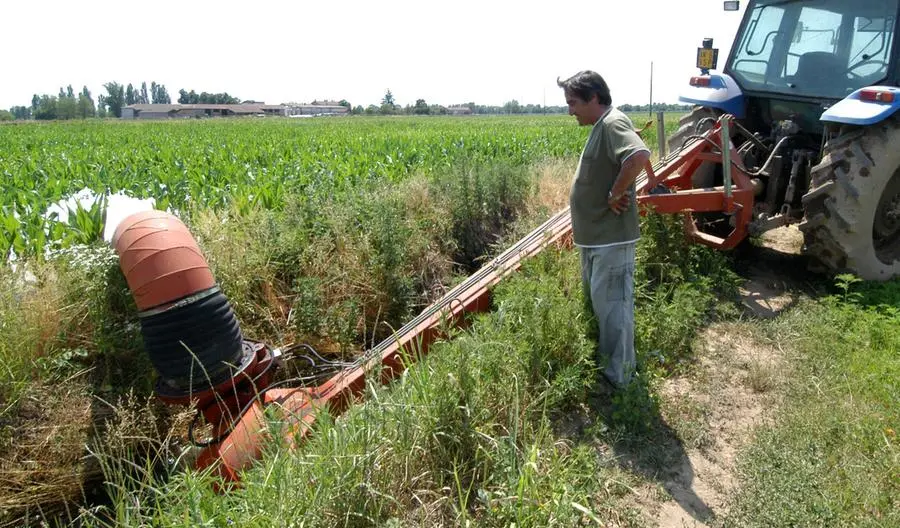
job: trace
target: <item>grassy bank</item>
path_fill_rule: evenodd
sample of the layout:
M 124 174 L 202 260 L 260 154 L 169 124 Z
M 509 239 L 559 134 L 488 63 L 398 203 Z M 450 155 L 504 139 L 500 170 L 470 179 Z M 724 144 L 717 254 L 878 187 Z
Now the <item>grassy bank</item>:
M 900 394 L 900 312 L 897 308 L 900 282 L 859 286 L 846 281 L 839 283 L 845 291 L 817 302 L 809 302 L 763 328 L 770 341 L 786 348 L 791 360 L 791 375 L 786 381 L 786 395 L 773 427 L 758 434 L 742 465 L 742 480 L 746 483 L 725 526 L 900 526 Z
M 540 189 L 565 185 L 570 167 L 554 162 L 527 169 L 499 164 L 457 166 L 429 176 L 414 177 L 382 190 L 291 200 L 279 211 L 258 209 L 242 214 L 234 210 L 201 209 L 184 218 L 210 261 L 213 273 L 233 305 L 245 337 L 278 346 L 296 342 L 310 343 L 332 358 L 352 358 L 369 343 L 381 339 L 427 305 L 486 256 L 499 249 L 514 221 L 545 217 L 563 205 L 549 202 Z M 119 407 L 131 408 L 151 394 L 154 371 L 144 351 L 136 310 L 113 251 L 102 243 L 65 249 L 50 260 L 0 272 L 1 295 L 7 300 L 0 309 L 0 357 L 4 382 L 0 388 L 0 446 L 5 501 L 0 506 L 14 517 L 24 508 L 41 505 L 53 511 L 83 494 L 81 485 L 100 476 L 98 465 L 83 449 L 93 438 L 108 439 L 105 428 L 117 429 Z M 131 431 L 132 438 L 165 438 L 169 433 L 170 411 L 146 408 L 159 419 L 127 421 L 141 426 Z
M 265 154 L 243 160 L 253 149 L 235 151 L 231 158 L 220 157 L 215 149 L 185 151 L 176 139 L 195 135 L 204 141 L 232 143 L 254 128 L 242 123 L 215 123 L 204 129 L 177 123 L 132 126 L 77 124 L 24 127 L 0 139 L 15 147 L 3 161 L 16 177 L 2 188 L 5 194 L 23 192 L 16 185 L 34 184 L 34 175 L 54 181 L 16 204 L 36 216 L 50 201 L 99 177 L 86 167 L 125 163 L 106 184 L 155 193 L 140 178 L 181 185 L 198 185 L 199 167 L 211 162 L 206 191 L 181 209 L 181 216 L 198 240 L 240 321 L 246 337 L 276 346 L 304 341 L 335 358 L 348 358 L 402 324 L 492 254 L 565 205 L 574 160 L 533 162 L 572 144 L 587 131 L 556 118 L 545 120 L 405 120 L 394 123 L 361 121 L 361 125 L 393 139 L 384 143 L 385 148 L 417 147 L 417 132 L 454 148 L 404 160 L 402 168 L 367 158 L 359 163 L 375 163 L 355 188 L 337 177 L 334 186 L 309 186 L 307 169 L 279 173 L 266 163 L 288 156 L 279 144 L 298 134 L 311 141 L 315 127 L 290 128 L 286 123 L 253 137 Z M 154 471 L 160 471 L 160 456 L 177 458 L 186 444 L 181 418 L 151 399 L 153 370 L 143 348 L 135 309 L 114 254 L 102 243 L 68 245 L 76 240 L 63 237 L 51 257 L 19 260 L 15 270 L 0 266 L 0 474 L 0 524 L 29 519 L 71 518 L 81 503 L 91 503 L 105 472 L 115 482 L 110 467 L 101 467 L 91 452 L 98 450 L 118 460 L 154 459 Z M 261 196 L 276 175 L 299 187 L 278 190 L 277 207 L 268 208 L 265 200 L 226 202 L 214 198 L 226 188 Z M 351 123 L 327 123 L 332 146 L 349 137 Z M 95 135 L 108 145 L 91 150 L 78 143 L 79 134 Z M 6 242 L 40 244 L 40 236 L 23 232 Z M 159 156 L 150 156 L 146 141 L 169 145 Z M 59 149 L 85 159 L 64 159 Z M 527 151 L 511 152 L 527 139 Z M 680 339 L 691 331 L 684 326 L 675 336 Z M 136 149 L 112 148 L 124 141 Z M 318 177 L 324 178 L 328 167 L 319 165 Z M 234 169 L 237 157 L 248 171 Z M 90 224 L 84 233 L 103 231 Z M 498 149 L 511 155 L 488 155 Z
M 230 526 L 310 525 L 363 526 L 378 525 L 567 526 L 604 521 L 639 527 L 640 517 L 621 503 L 639 477 L 625 473 L 611 455 L 598 454 L 597 443 L 647 440 L 659 418 L 654 396 L 654 383 L 672 369 L 690 362 L 691 350 L 685 344 L 695 330 L 717 314 L 718 295 L 731 291 L 731 278 L 725 270 L 716 278 L 703 278 L 701 271 L 710 267 L 727 270 L 722 255 L 687 243 L 676 233 L 666 234 L 667 251 L 651 230 L 638 253 L 671 273 L 665 287 L 648 282 L 638 302 L 639 317 L 656 327 L 679 327 L 673 332 L 645 332 L 639 339 L 641 374 L 632 389 L 614 398 L 613 409 L 582 435 L 567 440 L 560 432 L 560 420 L 592 404 L 597 374 L 593 354 L 593 322 L 583 306 L 577 251 L 545 251 L 495 290 L 495 310 L 477 318 L 471 329 L 433 347 L 427 359 L 412 366 L 401 380 L 388 387 L 368 386 L 367 401 L 334 420 L 320 415 L 313 437 L 300 449 L 291 451 L 281 444 L 271 445 L 259 466 L 245 473 L 243 486 L 224 495 L 214 493 L 210 476 L 187 470 L 162 478 L 150 471 L 128 472 L 116 456 L 104 457 L 114 506 L 82 513 L 86 525 Z M 694 316 L 693 328 L 679 320 L 683 313 Z M 278 433 L 278 420 L 271 427 Z

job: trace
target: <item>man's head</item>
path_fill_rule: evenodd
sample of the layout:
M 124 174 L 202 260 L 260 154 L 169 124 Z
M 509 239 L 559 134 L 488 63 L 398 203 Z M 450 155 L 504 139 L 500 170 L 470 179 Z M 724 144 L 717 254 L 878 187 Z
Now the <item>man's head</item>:
M 561 82 L 558 78 L 557 83 L 564 91 L 570 115 L 575 115 L 580 125 L 593 125 L 602 116 L 604 111 L 611 103 L 611 97 L 609 88 L 604 79 L 597 73 L 590 70 L 586 70 L 577 73 L 571 77 Z

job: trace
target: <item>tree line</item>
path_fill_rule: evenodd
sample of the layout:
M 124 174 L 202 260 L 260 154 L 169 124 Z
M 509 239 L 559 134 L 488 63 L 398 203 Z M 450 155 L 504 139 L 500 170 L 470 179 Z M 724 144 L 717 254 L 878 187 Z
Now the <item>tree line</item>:
M 114 81 L 103 85 L 106 93 L 98 96 L 96 103 L 86 85 L 77 95 L 71 85 L 60 89 L 58 95 L 34 95 L 30 106 L 14 106 L 8 111 L 0 110 L 0 120 L 23 120 L 82 119 L 96 117 L 120 117 L 125 106 L 137 104 L 171 104 L 172 100 L 164 85 L 151 82 L 149 91 L 146 82 L 142 82 L 139 90 L 130 83 L 125 86 Z M 354 106 L 342 99 L 338 104 L 347 107 L 354 115 L 443 115 L 462 112 L 473 114 L 559 114 L 568 112 L 567 106 L 546 106 L 531 104 L 522 105 L 515 98 L 501 105 L 480 105 L 473 102 L 448 106 L 429 104 L 423 99 L 417 99 L 415 105 L 397 105 L 391 90 L 387 89 L 380 105 Z M 242 100 L 227 93 L 212 93 L 181 89 L 177 103 L 182 104 L 239 104 Z M 689 111 L 690 105 L 659 103 L 651 105 L 640 105 L 624 104 L 617 107 L 624 112 Z
M 42 94 L 34 94 L 30 106 L 13 106 L 8 111 L 0 109 L 0 120 L 22 120 L 33 119 L 37 120 L 102 118 L 109 117 L 121 117 L 123 108 L 130 105 L 141 104 L 171 104 L 172 100 L 165 85 L 154 82 L 150 83 L 149 90 L 146 82 L 142 82 L 139 88 L 130 83 L 126 86 L 116 82 L 110 82 L 103 85 L 105 93 L 98 96 L 95 102 L 89 89 L 85 85 L 80 93 L 76 94 L 71 85 L 60 89 L 58 95 Z M 203 92 L 198 94 L 193 90 L 180 89 L 178 104 L 229 104 L 240 103 L 239 99 L 226 93 L 211 93 Z
M 481 105 L 471 102 L 447 106 L 436 104 L 429 104 L 423 99 L 417 99 L 415 104 L 403 106 L 397 104 L 391 90 L 388 89 L 382 99 L 380 105 L 371 104 L 366 107 L 360 105 L 354 106 L 343 100 L 339 103 L 351 109 L 351 114 L 358 115 L 444 115 L 458 112 L 463 109 L 467 109 L 470 114 L 528 114 L 561 113 L 567 112 L 567 106 L 546 106 L 530 104 L 523 105 L 514 99 L 500 106 L 494 105 Z
M 381 101 L 381 105 L 371 104 L 365 108 L 360 105 L 352 107 L 351 113 L 357 115 L 442 115 L 452 113 L 457 113 L 462 109 L 467 109 L 470 114 L 559 114 L 568 112 L 568 106 L 543 106 L 539 104 L 529 104 L 523 105 L 514 99 L 499 106 L 495 105 L 481 105 L 471 102 L 448 106 L 427 103 L 424 99 L 417 99 L 415 104 L 403 106 L 396 104 L 392 91 L 388 89 Z M 690 105 L 659 103 L 655 103 L 651 106 L 653 111 L 674 111 L 681 112 L 690 110 Z M 623 112 L 631 112 L 650 111 L 650 105 L 640 105 L 625 104 L 616 106 Z
M 618 109 L 624 112 L 655 112 L 659 111 L 670 112 L 683 112 L 690 111 L 692 107 L 691 105 L 681 104 L 659 103 L 653 103 L 651 109 L 651 105 L 637 105 L 625 104 L 616 106 Z

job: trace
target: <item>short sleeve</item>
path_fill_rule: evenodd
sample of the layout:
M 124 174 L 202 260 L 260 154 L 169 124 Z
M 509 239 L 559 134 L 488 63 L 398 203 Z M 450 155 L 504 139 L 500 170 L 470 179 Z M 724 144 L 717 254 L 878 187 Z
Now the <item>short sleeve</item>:
M 618 166 L 634 153 L 642 150 L 650 152 L 635 130 L 632 123 L 626 116 L 623 115 L 608 122 L 605 128 L 607 137 L 605 143 L 607 147 L 607 154 L 612 162 Z

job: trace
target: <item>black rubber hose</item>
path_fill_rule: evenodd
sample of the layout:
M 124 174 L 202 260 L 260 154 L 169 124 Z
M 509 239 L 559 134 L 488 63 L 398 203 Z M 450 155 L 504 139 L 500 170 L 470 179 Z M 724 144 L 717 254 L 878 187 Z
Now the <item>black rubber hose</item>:
M 163 312 L 140 316 L 143 340 L 146 350 L 156 370 L 167 385 L 187 393 L 203 391 L 231 378 L 241 365 L 242 357 L 242 333 L 226 296 L 219 291 L 208 296 Z

